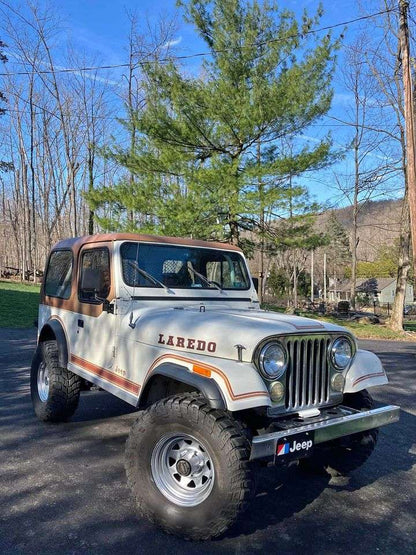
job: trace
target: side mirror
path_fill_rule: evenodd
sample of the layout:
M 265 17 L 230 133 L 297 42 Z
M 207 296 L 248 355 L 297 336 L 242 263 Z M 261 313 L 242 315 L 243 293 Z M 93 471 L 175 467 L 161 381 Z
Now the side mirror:
M 103 287 L 103 280 L 101 272 L 96 269 L 88 268 L 83 270 L 82 276 L 81 287 L 82 290 L 90 291 L 96 293 L 102 291 Z
M 258 293 L 259 289 L 259 279 L 254 277 L 253 276 L 252 281 L 254 286 L 257 293 Z
M 96 302 L 103 303 L 103 309 L 110 313 L 113 310 L 113 306 L 109 306 L 110 304 L 106 297 L 109 292 L 109 285 L 105 286 L 104 276 L 102 272 L 93 268 L 88 268 L 83 271 L 81 282 L 80 292 L 82 296 L 82 300 L 87 301 L 95 300 Z

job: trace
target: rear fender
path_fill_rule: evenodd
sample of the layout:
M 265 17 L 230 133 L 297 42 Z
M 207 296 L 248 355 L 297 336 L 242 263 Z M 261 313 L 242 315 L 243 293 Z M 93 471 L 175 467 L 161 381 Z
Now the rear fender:
M 68 346 L 66 337 L 64 329 L 62 325 L 58 320 L 54 319 L 50 319 L 45 323 L 40 331 L 39 336 L 38 343 L 48 340 L 57 340 L 58 354 L 59 366 L 63 368 L 67 368 L 68 360 Z

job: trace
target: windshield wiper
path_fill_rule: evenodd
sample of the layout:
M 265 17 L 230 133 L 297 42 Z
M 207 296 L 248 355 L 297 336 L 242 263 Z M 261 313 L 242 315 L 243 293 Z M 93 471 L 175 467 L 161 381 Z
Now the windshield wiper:
M 166 293 L 175 295 L 173 294 L 176 294 L 164 284 L 152 275 L 141 268 L 139 266 L 136 261 L 128 260 L 128 262 L 135 270 L 149 281 L 161 287 L 165 290 Z
M 225 294 L 225 293 L 221 287 L 216 283 L 207 279 L 206 277 L 198 272 L 194 269 L 191 267 L 189 265 L 187 269 L 192 273 L 192 274 L 197 276 L 198 277 L 209 286 L 212 286 L 219 290 L 221 293 Z

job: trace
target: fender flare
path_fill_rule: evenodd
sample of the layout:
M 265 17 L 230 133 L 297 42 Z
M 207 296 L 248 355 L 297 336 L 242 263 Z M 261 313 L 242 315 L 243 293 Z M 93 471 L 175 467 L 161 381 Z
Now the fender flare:
M 345 382 L 344 393 L 353 393 L 376 386 L 387 384 L 388 382 L 387 376 L 380 360 L 375 354 L 369 351 L 358 349 L 352 363 L 345 376 Z
M 191 372 L 185 367 L 175 363 L 165 362 L 156 367 L 143 387 L 140 397 L 142 398 L 147 391 L 147 389 L 153 377 L 158 376 L 163 376 L 194 387 L 202 394 L 212 408 L 226 410 L 227 408 L 226 403 L 219 386 L 212 378 L 204 377 Z
M 58 352 L 58 356 L 59 366 L 63 368 L 67 368 L 68 362 L 68 348 L 67 341 L 64 329 L 62 325 L 59 321 L 55 319 L 51 319 L 46 322 L 42 328 L 39 335 L 38 344 L 46 340 L 52 339 L 53 335 L 57 342 Z

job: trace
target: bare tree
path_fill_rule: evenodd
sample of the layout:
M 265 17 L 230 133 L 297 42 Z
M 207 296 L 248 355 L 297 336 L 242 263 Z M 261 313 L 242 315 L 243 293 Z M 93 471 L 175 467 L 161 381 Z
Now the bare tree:
M 8 115 L 7 135 L 10 146 L 10 156 L 17 168 L 12 177 L 5 177 L 2 182 L 3 202 L 7 207 L 5 224 L 15 239 L 16 264 L 22 271 L 22 277 L 26 277 L 29 271 L 35 278 L 37 269 L 42 267 L 51 245 L 60 237 L 85 233 L 92 227 L 93 215 L 88 213 L 81 191 L 92 188 L 99 173 L 102 179 L 108 167 L 97 157 L 98 145 L 105 142 L 105 133 L 109 133 L 107 97 L 108 83 L 104 76 L 99 77 L 96 72 L 87 72 L 80 70 L 87 62 L 69 49 L 66 61 L 75 68 L 70 73 L 60 72 L 60 67 L 55 64 L 55 43 L 61 32 L 59 21 L 52 10 L 31 3 L 23 12 L 10 3 L 0 1 L 0 11 L 9 43 L 24 75 L 20 76 L 12 75 L 6 83 L 10 104 Z
M 398 23 L 397 14 L 390 10 L 385 16 L 383 23 L 383 33 L 379 43 L 369 45 L 367 56 L 369 66 L 377 82 L 381 95 L 383 106 L 388 106 L 393 116 L 390 121 L 386 121 L 383 129 L 379 129 L 379 133 L 388 134 L 396 143 L 400 162 L 399 166 L 404 184 L 404 205 L 401 218 L 400 247 L 399 261 L 396 290 L 389 325 L 393 330 L 403 330 L 403 311 L 406 293 L 406 287 L 410 265 L 410 248 L 411 242 L 407 191 L 406 152 L 404 118 L 403 91 L 401 75 L 400 42 L 398 34 Z M 391 10 L 396 5 L 390 0 L 383 0 L 384 8 Z
M 353 164 L 351 174 L 342 176 L 335 176 L 337 186 L 352 207 L 352 217 L 350 239 L 351 265 L 351 277 L 350 296 L 352 305 L 355 306 L 355 296 L 357 277 L 357 254 L 360 237 L 359 231 L 360 227 L 359 220 L 360 213 L 369 201 L 381 192 L 397 169 L 391 155 L 387 154 L 389 137 L 378 131 L 383 127 L 379 120 L 380 116 L 377 100 L 378 87 L 365 56 L 370 38 L 366 35 L 360 34 L 351 44 L 346 47 L 346 60 L 342 70 L 344 86 L 351 96 L 352 100 L 351 105 L 346 109 L 345 116 L 341 121 L 351 130 L 352 134 L 347 150 L 352 152 Z

